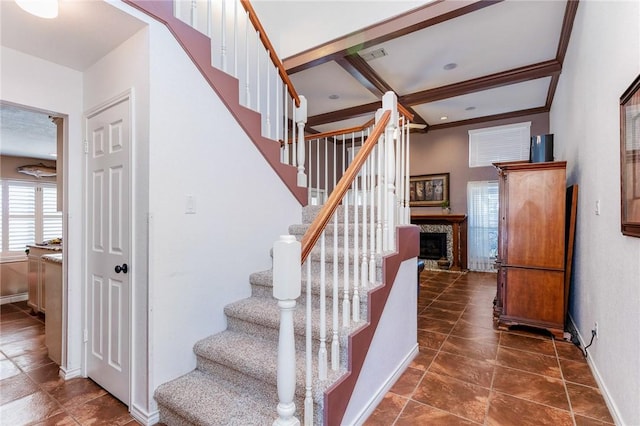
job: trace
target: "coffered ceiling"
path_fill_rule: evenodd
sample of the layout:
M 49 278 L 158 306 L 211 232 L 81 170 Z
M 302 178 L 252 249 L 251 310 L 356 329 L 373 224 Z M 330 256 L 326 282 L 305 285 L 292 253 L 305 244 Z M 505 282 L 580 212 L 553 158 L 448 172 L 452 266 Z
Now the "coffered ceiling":
M 504 1 L 451 1 L 446 0 L 426 3 L 375 24 L 354 31 L 287 57 L 284 63 L 298 92 L 308 98 L 309 114 L 308 126 L 317 132 L 361 124 L 371 118 L 383 93 L 391 89 L 397 94 L 400 102 L 415 113 L 415 122 L 425 124 L 427 130 L 548 111 L 551 105 L 568 42 L 578 2 L 561 0 L 545 1 L 510 0 Z M 265 29 L 274 28 L 274 12 L 280 7 L 280 16 L 286 15 L 288 1 L 271 0 L 254 4 L 258 14 L 265 16 Z M 332 7 L 337 14 L 347 13 L 340 2 L 312 2 L 305 2 L 307 16 L 290 16 L 286 19 L 311 21 L 316 16 L 325 17 L 319 11 Z M 296 37 L 284 25 L 278 29 L 278 40 Z M 373 1 L 355 2 L 362 8 L 374 8 L 381 2 Z
M 384 92 L 391 90 L 397 94 L 400 102 L 415 113 L 415 122 L 425 124 L 427 130 L 549 111 L 579 2 L 571 0 L 531 1 L 527 0 L 484 1 L 472 0 L 293 0 L 254 0 L 252 4 L 284 63 L 298 92 L 308 98 L 309 112 L 308 129 L 317 132 L 363 124 L 372 117 Z M 2 46 L 82 71 L 145 25 L 117 7 L 118 1 L 80 0 L 60 0 L 60 18 L 48 21 L 25 14 L 11 0 L 1 0 L 0 5 L 1 42 Z M 12 108 L 2 114 L 2 129 L 10 118 L 20 114 Z M 52 148 L 43 148 L 42 158 L 49 156 Z M 8 146 L 10 138 L 3 138 L 2 151 Z

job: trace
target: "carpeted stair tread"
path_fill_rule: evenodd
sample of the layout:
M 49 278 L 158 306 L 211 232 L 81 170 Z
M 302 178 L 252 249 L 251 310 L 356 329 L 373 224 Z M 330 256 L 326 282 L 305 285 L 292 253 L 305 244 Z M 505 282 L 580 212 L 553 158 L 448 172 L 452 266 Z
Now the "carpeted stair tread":
M 250 297 L 230 304 L 224 307 L 224 311 L 227 316 L 237 318 L 247 322 L 278 330 L 280 322 L 280 311 L 276 299 L 272 299 L 260 297 Z M 304 336 L 306 324 L 305 315 L 305 310 L 304 301 L 300 301 L 294 313 L 294 333 L 299 336 Z M 317 306 L 312 308 L 312 335 L 316 338 L 319 336 L 320 322 L 319 308 Z M 331 306 L 328 306 L 327 319 L 327 335 L 330 336 L 331 330 Z
M 250 274 L 250 284 L 253 286 L 265 287 L 265 292 L 262 292 L 268 297 L 272 297 L 273 291 L 273 274 L 271 269 Z M 321 283 L 319 274 L 311 273 L 311 290 L 312 294 L 318 296 L 320 292 Z M 327 297 L 331 298 L 333 293 L 333 273 L 326 273 L 325 282 L 325 289 Z M 343 273 L 338 273 L 338 281 L 339 297 L 344 298 L 343 289 L 344 278 Z M 302 282 L 301 287 L 302 295 L 306 295 L 307 286 L 306 271 L 303 267 Z M 369 283 L 367 288 L 359 287 L 361 293 L 366 293 L 367 290 L 378 285 Z M 353 280 L 349 281 L 349 293 L 353 294 Z M 305 303 L 304 298 L 300 298 L 297 303 Z
M 272 403 L 262 400 L 259 395 L 243 390 L 225 381 L 200 371 L 195 370 L 185 375 L 158 387 L 155 393 L 155 397 L 159 404 L 183 418 L 186 422 L 196 425 L 226 425 L 233 426 L 260 425 L 271 425 L 277 415 Z

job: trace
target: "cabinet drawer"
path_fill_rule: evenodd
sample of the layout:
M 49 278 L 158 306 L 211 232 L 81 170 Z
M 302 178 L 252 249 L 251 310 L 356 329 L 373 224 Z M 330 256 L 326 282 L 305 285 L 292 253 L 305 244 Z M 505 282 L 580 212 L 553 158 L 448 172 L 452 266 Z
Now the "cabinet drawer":
M 505 290 L 504 311 L 509 318 L 520 318 L 538 322 L 558 324 L 564 324 L 564 271 L 559 271 L 519 268 L 507 268 L 505 284 Z

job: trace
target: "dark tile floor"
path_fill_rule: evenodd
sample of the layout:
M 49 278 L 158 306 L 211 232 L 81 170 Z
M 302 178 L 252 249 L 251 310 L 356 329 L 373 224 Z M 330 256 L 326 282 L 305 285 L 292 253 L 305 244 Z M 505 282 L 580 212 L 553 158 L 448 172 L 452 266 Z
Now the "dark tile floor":
M 511 330 L 507 332 L 494 330 L 492 319 L 492 304 L 496 288 L 494 273 L 470 273 L 464 274 L 426 270 L 421 274 L 418 307 L 418 337 L 420 353 L 384 398 L 364 425 L 486 425 L 513 426 L 565 425 L 588 426 L 613 424 L 613 420 L 581 351 L 571 343 L 555 340 L 549 335 L 533 330 Z
M 58 376 L 58 366 L 48 358 L 45 344 L 44 317 L 30 315 L 26 302 L 0 305 L 0 426 L 34 425 L 51 426 L 89 425 L 130 426 L 138 424 L 129 414 L 126 406 L 89 379 L 77 378 L 65 381 Z
M 418 336 L 420 353 L 367 421 L 365 425 L 485 425 L 513 426 L 565 425 L 588 426 L 614 424 L 587 363 L 579 349 L 570 343 L 554 340 L 549 336 L 524 330 L 505 332 L 493 330 L 492 303 L 495 293 L 495 275 L 478 273 L 460 274 L 425 270 L 421 276 L 421 287 L 418 305 Z M 58 367 L 48 358 L 44 340 L 44 324 L 42 318 L 31 316 L 25 302 L 0 306 L 0 426 L 37 425 L 138 425 L 127 411 L 127 407 L 89 379 L 78 378 L 65 381 L 58 377 Z

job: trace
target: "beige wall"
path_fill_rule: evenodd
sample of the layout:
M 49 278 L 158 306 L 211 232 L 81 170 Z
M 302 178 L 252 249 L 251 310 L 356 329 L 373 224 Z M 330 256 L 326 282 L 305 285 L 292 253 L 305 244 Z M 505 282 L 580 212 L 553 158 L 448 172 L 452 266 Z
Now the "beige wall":
M 452 213 L 457 214 L 467 214 L 466 194 L 467 181 L 497 180 L 495 168 L 491 167 L 468 168 L 468 131 L 471 130 L 515 123 L 531 121 L 531 135 L 549 134 L 549 117 L 548 112 L 511 119 L 500 120 L 478 124 L 430 131 L 425 134 L 417 133 L 411 133 L 411 146 L 410 175 L 416 175 L 450 173 L 450 194 Z M 440 207 L 412 207 L 412 213 L 431 213 L 438 214 L 442 211 Z
M 42 163 L 43 164 L 55 168 L 57 162 L 46 160 L 24 157 L 4 156 L 0 156 L 0 177 L 7 179 L 15 179 L 33 181 L 56 182 L 56 177 L 45 177 L 38 179 L 36 177 L 17 172 L 17 168 L 20 166 L 38 164 Z
M 27 271 L 28 263 L 25 259 L 24 261 L 0 263 L 0 296 L 7 296 L 25 293 L 28 291 L 27 282 Z

